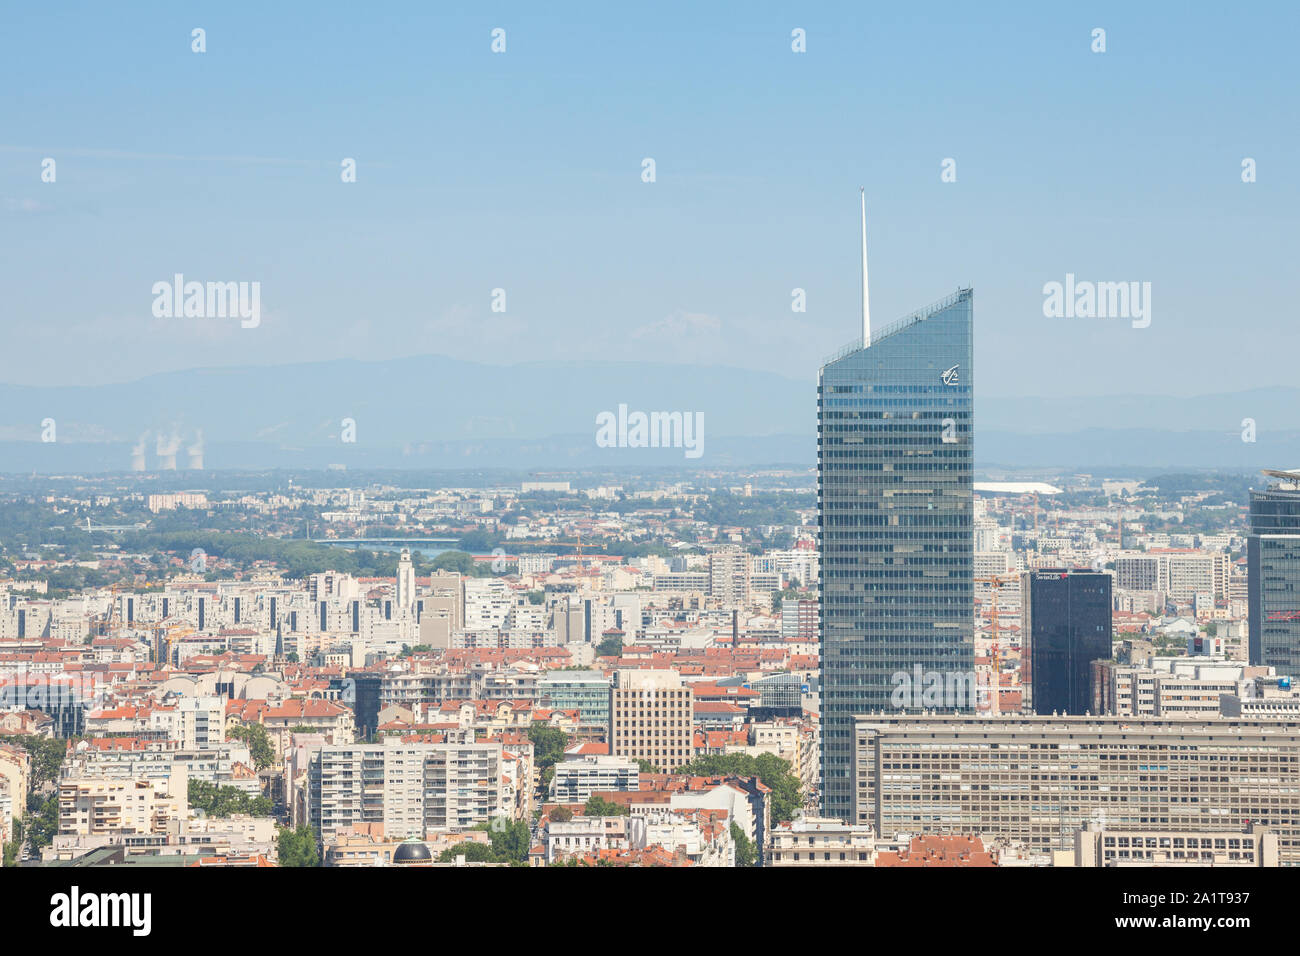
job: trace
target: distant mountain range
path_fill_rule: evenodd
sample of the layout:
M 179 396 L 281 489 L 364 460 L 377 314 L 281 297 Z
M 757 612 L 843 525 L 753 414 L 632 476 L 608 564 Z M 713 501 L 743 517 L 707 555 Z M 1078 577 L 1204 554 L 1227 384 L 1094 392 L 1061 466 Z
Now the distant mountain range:
M 566 468 L 676 465 L 704 469 L 779 463 L 811 466 L 815 461 L 816 382 L 743 369 L 630 362 L 542 362 L 498 367 L 432 355 L 374 362 L 348 360 L 276 366 L 203 369 L 154 375 L 121 385 L 36 387 L 0 385 L 0 472 L 128 471 L 142 452 L 147 471 L 159 469 L 160 452 L 173 455 L 182 470 L 198 451 L 207 469 L 318 468 L 333 464 L 370 468 Z M 976 456 L 978 469 L 1209 468 L 1239 470 L 1300 466 L 1300 389 L 1279 387 L 1185 398 L 1124 395 L 1095 398 L 976 398 Z M 703 455 L 687 460 L 682 449 L 599 447 L 595 441 L 597 415 L 617 411 L 704 413 Z M 1255 443 L 1241 441 L 1245 418 L 1255 420 Z M 343 441 L 350 419 L 356 442 Z

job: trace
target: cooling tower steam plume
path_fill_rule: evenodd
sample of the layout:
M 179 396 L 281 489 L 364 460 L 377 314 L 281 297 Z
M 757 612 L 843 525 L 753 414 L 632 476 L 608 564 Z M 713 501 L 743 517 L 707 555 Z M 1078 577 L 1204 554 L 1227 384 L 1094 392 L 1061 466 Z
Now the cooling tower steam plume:
M 176 456 L 180 446 L 181 440 L 179 435 L 174 432 L 167 437 L 160 433 L 156 443 L 156 453 L 159 459 L 159 469 L 164 470 L 176 470 Z
M 142 472 L 146 470 L 145 448 L 149 434 L 147 431 L 140 435 L 131 452 L 131 470 L 134 472 Z
M 198 430 L 195 438 L 192 444 L 187 448 L 188 460 L 188 468 L 194 470 L 202 470 L 204 467 L 204 442 L 202 430 Z

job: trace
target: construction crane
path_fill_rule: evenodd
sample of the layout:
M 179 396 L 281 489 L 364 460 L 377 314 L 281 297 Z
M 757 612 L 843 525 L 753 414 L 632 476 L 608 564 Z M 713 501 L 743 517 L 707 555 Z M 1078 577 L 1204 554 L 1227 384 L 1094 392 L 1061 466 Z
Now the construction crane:
M 165 632 L 162 637 L 162 653 L 157 656 L 161 659 L 154 661 L 160 668 L 171 664 L 172 645 L 176 639 L 175 631 L 183 631 L 182 635 L 195 633 L 188 625 L 180 622 L 168 623 L 164 621 L 161 625 L 161 629 Z
M 107 614 L 100 626 L 99 636 L 113 637 L 115 632 L 126 626 L 117 612 L 117 604 L 119 585 L 115 581 L 110 587 L 110 603 Z
M 1010 583 L 1008 575 L 993 575 L 986 577 L 977 577 L 972 580 L 976 582 L 989 584 L 991 588 L 990 622 L 991 644 L 990 658 L 992 666 L 992 673 L 990 691 L 990 709 L 995 714 L 999 712 L 1000 679 L 1002 667 L 998 636 L 999 590 L 1004 583 Z
M 575 540 L 561 540 L 547 541 L 546 545 L 553 545 L 559 547 L 573 547 L 579 564 L 580 568 L 588 571 L 592 570 L 584 565 L 584 548 L 589 547 L 582 542 L 580 533 L 578 533 Z M 600 551 L 599 554 L 605 555 L 608 552 Z

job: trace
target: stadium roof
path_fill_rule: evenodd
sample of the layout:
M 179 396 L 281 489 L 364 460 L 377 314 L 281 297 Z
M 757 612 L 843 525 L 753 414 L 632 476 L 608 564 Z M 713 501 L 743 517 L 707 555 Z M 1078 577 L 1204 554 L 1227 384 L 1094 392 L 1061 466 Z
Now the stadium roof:
M 974 491 L 981 492 L 1011 494 L 1062 494 L 1062 489 L 1043 482 L 974 482 Z

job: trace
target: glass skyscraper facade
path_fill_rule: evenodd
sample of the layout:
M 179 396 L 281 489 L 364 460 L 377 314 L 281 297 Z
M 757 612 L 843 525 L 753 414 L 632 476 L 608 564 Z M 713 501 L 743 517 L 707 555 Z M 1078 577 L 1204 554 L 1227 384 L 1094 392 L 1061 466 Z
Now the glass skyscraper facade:
M 1058 568 L 1029 571 L 1021 576 L 1022 623 L 1021 632 L 1021 683 L 1026 695 L 1022 705 L 1030 712 L 1041 715 L 1061 714 L 1086 715 L 1091 709 L 1092 661 L 1112 658 L 1112 579 L 1109 573 Z
M 1300 678 L 1300 473 L 1285 478 L 1283 473 L 1271 472 L 1273 477 L 1281 479 L 1265 491 L 1251 491 L 1250 511 L 1251 532 L 1247 539 L 1249 654 L 1251 663 L 1275 667 L 1279 676 Z
M 818 392 L 818 514 L 821 555 L 820 649 L 823 765 L 822 812 L 847 821 L 851 811 L 854 716 L 871 712 L 919 709 L 917 679 L 973 689 L 973 292 L 968 288 L 873 334 L 870 341 L 844 350 L 821 369 Z M 943 698 L 944 711 L 973 709 L 975 700 Z

